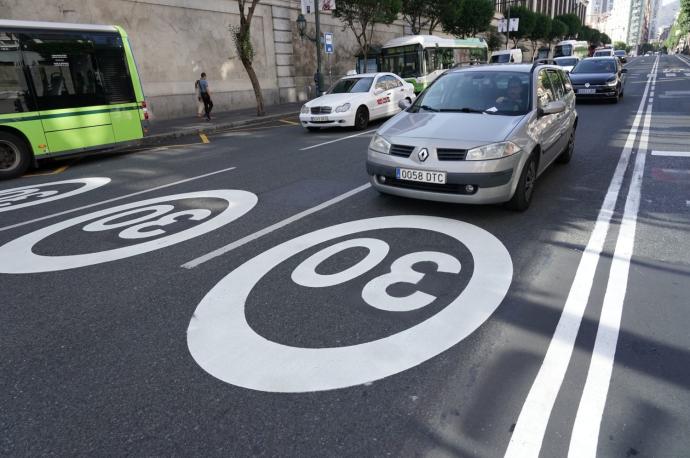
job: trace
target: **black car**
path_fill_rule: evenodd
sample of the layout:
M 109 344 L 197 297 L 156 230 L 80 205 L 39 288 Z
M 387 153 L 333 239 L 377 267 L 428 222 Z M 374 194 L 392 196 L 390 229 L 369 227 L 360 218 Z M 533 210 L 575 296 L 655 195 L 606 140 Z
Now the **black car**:
M 615 50 L 614 53 L 615 56 L 619 58 L 622 64 L 626 64 L 627 62 L 626 51 L 624 50 Z
M 597 98 L 603 98 L 608 99 L 616 103 L 623 95 L 624 91 L 625 75 L 628 71 L 622 65 L 617 57 L 594 57 L 581 60 L 573 69 L 569 74 L 572 85 L 578 99 Z

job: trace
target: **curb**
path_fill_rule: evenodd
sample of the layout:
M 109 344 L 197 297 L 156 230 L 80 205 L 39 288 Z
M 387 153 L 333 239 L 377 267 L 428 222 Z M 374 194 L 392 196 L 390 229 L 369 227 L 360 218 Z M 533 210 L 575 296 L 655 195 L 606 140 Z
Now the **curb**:
M 295 110 L 294 111 L 270 114 L 260 117 L 256 117 L 210 125 L 210 127 L 189 129 L 167 132 L 144 136 L 141 141 L 141 145 L 155 145 L 167 139 L 176 138 L 202 134 L 211 134 L 231 128 L 238 127 L 260 123 L 267 120 L 271 120 L 295 114 Z

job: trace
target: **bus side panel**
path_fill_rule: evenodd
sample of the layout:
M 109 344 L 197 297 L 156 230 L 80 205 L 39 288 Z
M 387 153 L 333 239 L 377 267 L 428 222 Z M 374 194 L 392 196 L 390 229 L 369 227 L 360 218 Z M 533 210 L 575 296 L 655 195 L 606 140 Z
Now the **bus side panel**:
M 17 130 L 27 138 L 30 148 L 36 158 L 48 153 L 48 148 L 41 121 L 37 116 L 27 116 L 28 121 L 18 117 L 6 118 L 0 117 L 0 127 L 6 127 Z
M 51 153 L 80 149 L 114 143 L 115 139 L 110 114 L 110 106 L 97 106 L 85 108 L 42 111 L 41 116 L 46 139 Z
M 137 103 L 145 100 L 137 66 L 126 32 L 120 26 L 116 26 L 122 38 L 126 59 L 130 74 Z M 142 120 L 143 118 L 143 112 L 142 114 Z
M 141 110 L 137 104 L 126 104 L 118 106 L 112 106 L 110 116 L 112 123 L 113 131 L 115 135 L 115 141 L 119 142 L 140 139 L 143 137 L 141 117 Z

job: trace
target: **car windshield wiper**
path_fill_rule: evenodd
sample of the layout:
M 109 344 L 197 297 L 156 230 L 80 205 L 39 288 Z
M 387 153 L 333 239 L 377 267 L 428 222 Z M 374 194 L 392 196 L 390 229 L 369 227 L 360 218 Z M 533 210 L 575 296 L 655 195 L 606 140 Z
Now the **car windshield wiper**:
M 437 112 L 441 111 L 433 107 L 431 107 L 427 105 L 422 105 L 418 107 L 420 108 L 418 109 L 422 109 L 426 111 Z
M 453 112 L 472 113 L 485 113 L 485 111 L 467 107 L 462 107 L 464 108 L 454 109 L 440 109 L 441 112 Z

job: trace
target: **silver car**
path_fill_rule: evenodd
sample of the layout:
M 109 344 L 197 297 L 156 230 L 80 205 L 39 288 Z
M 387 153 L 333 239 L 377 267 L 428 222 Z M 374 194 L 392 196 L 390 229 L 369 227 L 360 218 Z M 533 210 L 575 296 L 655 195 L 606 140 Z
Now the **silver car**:
M 451 70 L 436 80 L 411 106 L 384 124 L 373 137 L 368 149 L 367 169 L 372 185 L 381 192 L 412 198 L 449 202 L 485 204 L 507 202 L 513 209 L 524 210 L 530 205 L 536 178 L 554 161 L 568 163 L 573 155 L 577 116 L 574 93 L 568 77 L 559 66 L 538 64 L 517 64 L 513 65 L 490 65 Z

